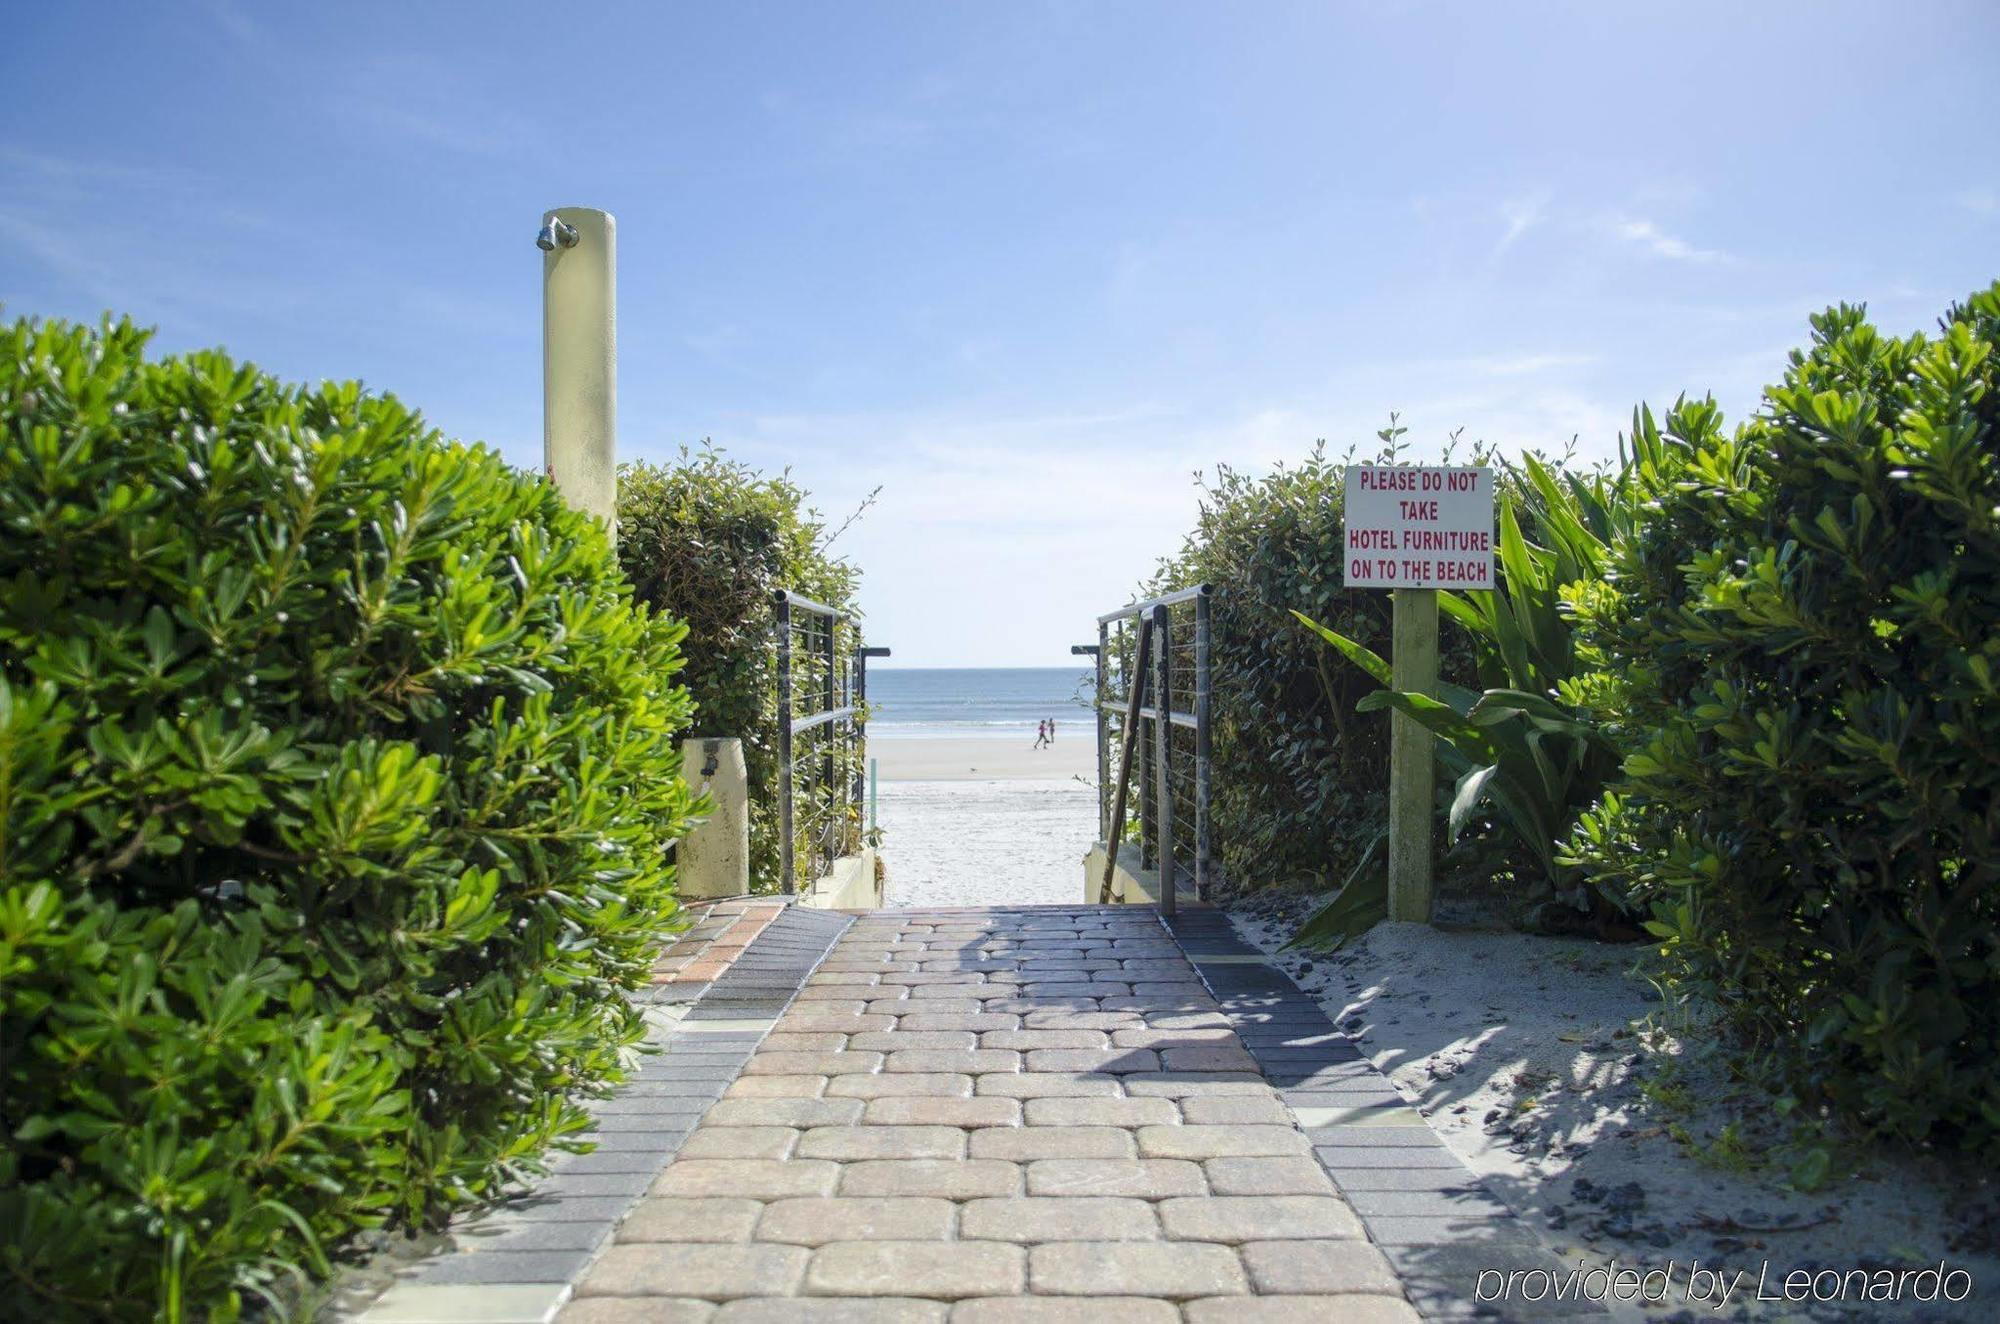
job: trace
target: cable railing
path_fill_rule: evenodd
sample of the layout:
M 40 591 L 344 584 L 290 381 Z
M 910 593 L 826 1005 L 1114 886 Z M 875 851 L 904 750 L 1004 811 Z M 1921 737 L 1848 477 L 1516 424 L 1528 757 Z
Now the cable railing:
M 1100 833 L 1113 861 L 1121 844 L 1136 834 L 1141 868 L 1154 871 L 1161 880 L 1160 905 L 1171 914 L 1184 882 L 1197 898 L 1205 896 L 1213 875 L 1210 846 L 1210 585 L 1201 584 L 1119 608 L 1098 618 L 1098 644 L 1074 650 L 1096 655 L 1095 695 Z
M 863 812 L 866 789 L 867 659 L 889 655 L 889 649 L 863 647 L 859 621 L 854 615 L 783 589 L 775 594 L 775 645 L 777 650 L 780 871 L 781 891 L 791 896 L 829 873 L 836 859 L 859 852 L 865 836 Z

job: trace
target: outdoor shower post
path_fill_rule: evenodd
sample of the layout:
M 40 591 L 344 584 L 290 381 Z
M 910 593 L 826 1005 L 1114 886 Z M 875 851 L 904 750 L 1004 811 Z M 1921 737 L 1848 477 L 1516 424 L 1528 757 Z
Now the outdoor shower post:
M 536 243 L 543 251 L 544 469 L 571 505 L 601 520 L 616 542 L 616 235 L 614 218 L 606 211 L 568 206 L 547 212 Z

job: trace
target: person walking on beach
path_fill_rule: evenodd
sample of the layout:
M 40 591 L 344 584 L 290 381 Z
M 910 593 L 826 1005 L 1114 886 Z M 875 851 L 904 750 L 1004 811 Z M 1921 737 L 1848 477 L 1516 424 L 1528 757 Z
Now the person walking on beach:
M 1047 720 L 1038 723 L 1038 732 L 1033 748 L 1039 750 L 1050 741 L 1050 735 Z
M 1047 743 L 1052 746 L 1056 728 L 1056 719 L 1051 718 L 1047 720 L 1046 728 L 1047 736 Z

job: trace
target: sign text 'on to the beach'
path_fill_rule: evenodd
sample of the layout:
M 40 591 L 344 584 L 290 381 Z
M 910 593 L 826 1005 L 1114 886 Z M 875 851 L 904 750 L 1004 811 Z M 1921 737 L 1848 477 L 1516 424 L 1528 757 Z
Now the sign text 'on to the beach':
M 1485 468 L 1352 465 L 1346 469 L 1344 585 L 1349 588 L 1411 588 L 1485 590 L 1494 589 L 1494 471 Z

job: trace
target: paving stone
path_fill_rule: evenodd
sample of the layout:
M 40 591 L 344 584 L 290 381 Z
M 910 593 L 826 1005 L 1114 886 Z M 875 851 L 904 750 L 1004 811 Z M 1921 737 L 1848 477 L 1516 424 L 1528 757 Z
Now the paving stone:
M 594 1251 L 605 1239 L 608 1228 L 594 1224 L 571 1221 L 522 1220 L 501 1212 L 494 1212 L 453 1224 L 452 1232 L 457 1251 Z
M 978 1095 L 995 1095 L 1017 1098 L 1115 1096 L 1121 1093 L 1120 1079 L 1114 1076 L 1058 1072 L 1024 1072 L 1015 1074 L 993 1073 L 979 1076 L 975 1088 Z
M 396 1282 L 360 1316 L 366 1324 L 543 1324 L 552 1317 L 566 1290 L 558 1283 L 463 1286 Z
M 724 1126 L 701 1127 L 687 1137 L 676 1153 L 677 1160 L 740 1158 L 781 1159 L 791 1155 L 801 1133 L 797 1130 L 785 1127 L 741 1126 Z
M 936 1031 L 957 1031 L 978 1033 L 1016 1029 L 1022 1019 L 1016 1015 L 989 1013 L 959 1014 L 933 1014 L 926 1012 L 914 1012 L 898 1019 L 897 1031 L 927 1032 Z
M 1325 1170 L 1313 1158 L 1298 1157 L 1231 1157 L 1206 1160 L 1203 1164 L 1211 1192 L 1225 1196 L 1260 1196 L 1315 1195 L 1330 1193 L 1334 1188 Z
M 1012 1073 L 1020 1070 L 1022 1055 L 1009 1050 L 966 1049 L 934 1051 L 930 1050 L 900 1051 L 889 1055 L 883 1070 L 889 1073 L 946 1073 L 963 1074 Z
M 1199 1095 L 1267 1095 L 1270 1087 L 1262 1075 L 1244 1072 L 1214 1073 L 1163 1072 L 1128 1076 L 1124 1082 L 1126 1092 L 1135 1097 L 1160 1097 L 1177 1099 Z
M 1232 1197 L 1212 1196 L 1165 1200 L 1158 1210 L 1167 1237 L 1193 1241 L 1243 1242 L 1294 1238 L 1311 1239 L 1362 1238 L 1362 1222 L 1337 1195 Z
M 847 1165 L 841 1175 L 839 1193 L 844 1196 L 929 1196 L 951 1199 L 968 1199 L 986 1196 L 1016 1195 L 1021 1185 L 1021 1170 L 1017 1165 L 1000 1160 L 870 1160 Z
M 1085 1029 L 1021 1029 L 989 1031 L 979 1036 L 980 1047 L 1016 1050 L 1058 1049 L 1099 1049 L 1111 1046 L 1106 1031 Z
M 1160 1054 L 1164 1065 L 1170 1071 L 1250 1071 L 1259 1069 L 1257 1060 L 1247 1051 L 1237 1044 L 1205 1044 L 1165 1049 Z
M 1442 1141 L 1428 1127 L 1410 1126 L 1354 1126 L 1350 1127 L 1323 1128 L 1308 1135 L 1316 1147 L 1336 1148 L 1433 1147 L 1441 1145 Z
M 1013 1297 L 961 1301 L 952 1309 L 951 1324 L 1100 1324 L 1111 1319 L 1123 1324 L 1178 1324 L 1180 1313 L 1174 1305 L 1155 1298 L 1111 1298 Z
M 1405 1170 L 1416 1168 L 1429 1168 L 1465 1172 L 1463 1165 L 1450 1150 L 1441 1145 L 1365 1148 L 1359 1147 L 1319 1147 L 1314 1151 L 1339 1181 L 1346 1172 L 1370 1169 Z
M 716 1318 L 716 1303 L 688 1298 L 629 1298 L 600 1297 L 572 1301 L 561 1311 L 557 1324 L 708 1324 Z
M 990 1239 L 1023 1242 L 1151 1240 L 1160 1237 L 1160 1227 L 1152 1205 L 1142 1199 L 1102 1197 L 1034 1197 L 986 1199 L 969 1202 L 961 1210 L 959 1236 L 970 1239 Z
M 1368 1295 L 1339 1295 L 1335 1296 L 1294 1296 L 1226 1297 L 1188 1302 L 1184 1312 L 1188 1324 L 1324 1324 L 1336 1320 L 1343 1324 L 1418 1324 L 1424 1317 L 1400 1296 Z
M 662 1197 L 639 1200 L 616 1230 L 618 1241 L 671 1242 L 734 1242 L 748 1240 L 764 1207 L 757 1200 L 729 1197 L 682 1198 Z
M 1016 1162 L 1057 1158 L 1129 1158 L 1137 1156 L 1132 1136 L 1128 1130 L 1109 1127 L 1040 1127 L 990 1128 L 972 1134 L 968 1153 L 975 1158 L 1001 1159 Z
M 1022 1122 L 1022 1105 L 1018 1100 L 996 1097 L 966 1098 L 917 1096 L 879 1098 L 868 1102 L 862 1122 L 872 1125 L 903 1126 L 924 1126 L 931 1125 L 970 1128 L 1016 1126 Z
M 1133 1128 L 1146 1125 L 1174 1124 L 1179 1118 L 1174 1101 L 1163 1099 L 1136 1099 L 1120 1097 L 1087 1097 L 1081 1098 L 1051 1097 L 1028 1100 L 1025 1107 L 1025 1121 L 1032 1126 L 1097 1126 Z
M 859 1099 L 841 1098 L 757 1098 L 753 1099 L 725 1099 L 716 1103 L 703 1118 L 703 1126 L 767 1126 L 800 1127 L 853 1124 L 859 1120 L 864 1105 Z
M 1163 1159 L 1046 1159 L 1027 1164 L 1026 1190 L 1032 1196 L 1127 1196 L 1150 1199 L 1201 1194 L 1206 1189 L 1200 1166 L 1191 1162 Z
M 1180 1298 L 1248 1292 L 1248 1285 L 1233 1249 L 1219 1245 L 1128 1241 L 1124 1242 L 1069 1242 L 1038 1245 L 1029 1249 L 1029 1282 L 1036 1293 L 1093 1296 L 1150 1296 Z
M 743 1067 L 744 1073 L 750 1075 L 782 1074 L 787 1075 L 837 1075 L 875 1072 L 882 1068 L 883 1057 L 880 1053 L 844 1051 L 840 1052 L 760 1052 Z
M 1180 1100 L 1181 1118 L 1187 1123 L 1197 1125 L 1271 1125 L 1292 1126 L 1292 1119 L 1282 1102 L 1273 1095 L 1241 1095 L 1201 1096 L 1197 1095 Z
M 1151 1027 L 1169 1029 L 1219 1028 L 1226 1030 L 1231 1029 L 1231 1020 L 1220 1011 L 1210 1010 L 1194 1011 L 1161 1011 L 1147 1013 L 1144 1017 L 1145 1024 Z
M 841 1240 L 912 1240 L 943 1239 L 950 1235 L 954 1210 L 951 1201 L 937 1198 L 866 1198 L 836 1197 L 780 1200 L 765 1207 L 755 1230 L 756 1239 L 814 1246 Z
M 1225 1026 L 1176 1029 L 1151 1027 L 1120 1029 L 1112 1032 L 1112 1044 L 1121 1047 L 1162 1049 L 1206 1046 L 1219 1044 L 1233 1046 L 1237 1043 L 1234 1032 Z
M 572 1171 L 566 1165 L 536 1187 L 535 1195 L 548 1198 L 636 1196 L 644 1192 L 654 1178 L 657 1168 L 643 1171 L 601 1173 Z
M 974 1091 L 973 1076 L 960 1073 L 896 1073 L 871 1076 L 842 1076 L 831 1079 L 826 1092 L 831 1097 L 871 1100 L 892 1097 L 966 1097 Z
M 805 1032 L 773 1032 L 762 1041 L 759 1051 L 818 1052 L 840 1051 L 849 1046 L 850 1036 L 844 1033 L 825 1031 Z
M 853 1126 L 817 1128 L 805 1132 L 799 1143 L 798 1153 L 801 1158 L 849 1161 L 871 1159 L 956 1159 L 967 1153 L 965 1132 L 956 1128 L 937 1125 L 858 1125 Z
M 856 1050 L 878 1051 L 892 1054 L 914 1050 L 966 1050 L 978 1047 L 978 1036 L 969 1031 L 907 1031 L 900 1028 L 894 1031 L 882 1031 L 863 1033 L 851 1037 L 849 1047 Z
M 1509 1212 L 1499 1216 L 1465 1213 L 1425 1216 L 1370 1215 L 1365 1220 L 1369 1237 L 1383 1247 L 1475 1244 L 1509 1244 L 1534 1242 L 1533 1234 Z
M 652 1185 L 651 1193 L 660 1196 L 736 1196 L 767 1200 L 798 1196 L 831 1195 L 842 1170 L 834 1162 L 796 1159 L 782 1160 L 756 1159 L 685 1159 L 671 1163 Z
M 719 1300 L 794 1292 L 803 1276 L 811 1253 L 803 1247 L 763 1243 L 729 1244 L 630 1243 L 611 1246 L 576 1289 L 578 1296 L 657 1296 L 694 1297 Z
M 1324 1295 L 1350 1293 L 1400 1294 L 1396 1275 L 1382 1252 L 1360 1240 L 1288 1240 L 1245 1243 L 1240 1248 L 1241 1258 L 1254 1289 L 1264 1295 Z
M 1512 1217 L 1508 1207 L 1477 1187 L 1445 1191 L 1355 1191 L 1347 1194 L 1348 1202 L 1355 1211 L 1371 1221 L 1377 1216 L 1404 1216 L 1482 1218 L 1486 1219 Z
M 1158 1071 L 1161 1065 L 1159 1057 L 1153 1050 L 1141 1049 L 1099 1048 L 1095 1049 L 1050 1049 L 1034 1050 L 1026 1053 L 1025 1070 L 1032 1072 L 1081 1072 L 1115 1074 Z
M 1088 1029 L 1108 1031 L 1134 1027 L 1145 1024 L 1139 1014 L 1132 1012 L 1079 1011 L 1060 1009 L 1042 1009 L 1029 1012 L 1021 1018 L 1023 1027 L 1031 1029 Z
M 722 1306 L 712 1324 L 942 1324 L 950 1308 L 946 1303 L 903 1298 L 879 1298 L 848 1300 L 836 1298 L 768 1298 L 739 1300 Z
M 468 1253 L 448 1253 L 424 1263 L 415 1274 L 417 1281 L 431 1285 L 484 1285 L 569 1282 L 590 1262 L 592 1251 L 585 1249 L 539 1251 L 487 1250 Z
M 831 1010 L 824 1004 L 814 1004 L 795 1008 L 776 1023 L 776 1032 L 814 1032 L 827 1031 L 849 1034 L 892 1029 L 896 1023 L 896 1016 L 880 1014 L 864 1014 L 857 1002 L 852 1009 L 838 1012 Z
M 806 1291 L 819 1294 L 858 1296 L 915 1295 L 945 1299 L 1019 1293 L 1025 1289 L 1026 1254 L 1020 1247 L 989 1241 L 851 1241 L 825 1245 L 814 1252 L 805 1278 Z
M 1179 1126 L 1152 1126 L 1140 1128 L 1137 1134 L 1139 1152 L 1143 1157 L 1202 1159 L 1228 1157 L 1277 1156 L 1309 1153 L 1310 1147 L 1304 1136 L 1290 1126 L 1248 1125 L 1200 1125 L 1184 1124 Z
M 815 1075 L 807 1076 L 777 1075 L 741 1077 L 729 1085 L 722 1097 L 731 1099 L 744 1098 L 817 1098 L 826 1091 L 828 1077 Z

